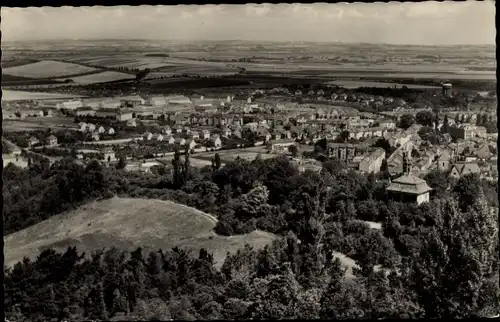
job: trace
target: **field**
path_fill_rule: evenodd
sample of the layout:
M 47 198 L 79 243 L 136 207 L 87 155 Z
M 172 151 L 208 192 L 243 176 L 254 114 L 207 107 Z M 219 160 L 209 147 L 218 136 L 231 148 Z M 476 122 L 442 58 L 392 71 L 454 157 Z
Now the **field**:
M 56 216 L 23 230 L 4 237 L 5 247 L 5 265 L 12 265 L 26 256 L 31 258 L 37 256 L 40 250 L 50 247 L 60 250 L 64 250 L 71 245 L 77 246 L 80 251 L 84 251 L 88 254 L 93 250 L 104 248 L 116 247 L 121 249 L 132 250 L 140 246 L 147 251 L 155 251 L 161 248 L 165 250 L 177 246 L 196 251 L 203 247 L 213 254 L 217 265 L 221 265 L 228 251 L 233 252 L 247 244 L 256 247 L 262 247 L 272 242 L 276 237 L 271 234 L 257 231 L 248 234 L 229 237 L 220 236 L 214 233 L 213 229 L 217 220 L 212 216 L 186 206 L 166 201 L 146 199 L 114 198 L 108 200 L 91 203 L 83 206 L 74 211 Z
M 3 131 L 8 132 L 30 131 L 48 129 L 77 129 L 74 123 L 72 118 L 56 117 L 30 117 L 23 120 L 3 120 L 2 125 Z
M 400 88 L 403 86 L 407 86 L 409 88 L 417 89 L 421 89 L 440 88 L 436 86 L 416 85 L 409 85 L 397 83 L 366 81 L 341 80 L 337 81 L 331 81 L 326 83 L 328 84 L 335 85 L 350 89 L 354 88 L 365 87 L 375 87 L 384 88 L 397 86 L 395 87 Z
M 46 60 L 38 62 L 24 65 L 13 67 L 3 69 L 2 73 L 8 75 L 32 78 L 38 78 L 61 77 L 86 73 L 95 71 L 99 69 L 97 69 L 75 64 L 49 60 Z
M 104 72 L 74 77 L 71 77 L 74 83 L 79 84 L 87 84 L 100 83 L 116 81 L 128 79 L 135 79 L 135 76 L 130 74 L 112 71 L 106 71 Z
M 2 101 L 30 100 L 56 99 L 60 98 L 65 99 L 63 98 L 68 98 L 79 97 L 79 95 L 58 94 L 56 93 L 32 92 L 12 90 L 8 90 L 2 89 Z

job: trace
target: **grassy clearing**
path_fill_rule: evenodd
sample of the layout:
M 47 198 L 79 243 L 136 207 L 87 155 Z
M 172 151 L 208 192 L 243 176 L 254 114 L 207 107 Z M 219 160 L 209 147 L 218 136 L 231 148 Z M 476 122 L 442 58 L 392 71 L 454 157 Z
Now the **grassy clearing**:
M 65 76 L 72 75 L 81 74 L 89 72 L 96 71 L 97 69 L 75 64 L 49 60 L 46 60 L 34 63 L 25 65 L 7 68 L 4 69 L 2 73 L 15 76 L 34 78 L 63 77 Z
M 256 231 L 245 235 L 226 237 L 215 234 L 213 230 L 216 224 L 216 219 L 212 216 L 186 206 L 166 201 L 147 199 L 113 198 L 108 200 L 90 203 L 70 212 L 56 216 L 28 228 L 5 237 L 5 264 L 11 266 L 24 257 L 36 257 L 40 251 L 50 246 L 61 251 L 72 245 L 78 246 L 79 250 L 88 253 L 95 249 L 114 247 L 121 249 L 132 250 L 137 247 L 141 246 L 147 251 L 155 251 L 159 249 L 167 249 L 177 246 L 196 251 L 203 247 L 213 254 L 217 265 L 221 265 L 228 251 L 233 252 L 247 244 L 259 248 L 271 243 L 276 237 L 272 234 Z
M 395 87 L 400 88 L 404 86 L 409 88 L 418 89 L 426 89 L 433 88 L 437 89 L 437 86 L 415 85 L 410 85 L 398 83 L 381 82 L 369 81 L 361 81 L 341 80 L 328 82 L 326 83 L 339 86 L 350 89 L 354 88 L 365 87 L 373 87 L 384 88 L 397 86 Z

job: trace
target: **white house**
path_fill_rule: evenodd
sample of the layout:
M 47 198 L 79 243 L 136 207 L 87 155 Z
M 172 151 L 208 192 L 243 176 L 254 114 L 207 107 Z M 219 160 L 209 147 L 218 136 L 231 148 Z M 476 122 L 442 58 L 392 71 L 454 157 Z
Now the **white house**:
M 152 139 L 153 138 L 153 134 L 151 132 L 147 132 L 143 135 L 144 139 L 144 140 L 148 140 L 148 141 Z
M 111 126 L 108 130 L 108 134 L 111 135 L 115 134 L 115 131 Z
M 137 125 L 136 121 L 132 119 L 133 120 L 128 120 L 126 123 L 127 126 L 130 127 L 136 127 Z
M 85 132 L 87 129 L 87 124 L 84 122 L 80 122 L 78 126 L 79 126 L 79 130 L 82 132 Z
M 174 144 L 175 142 L 175 138 L 171 135 L 169 135 L 168 137 L 167 135 L 166 142 L 168 142 L 168 144 Z
M 172 129 L 168 126 L 165 126 L 162 130 L 163 133 L 169 135 L 173 134 L 172 133 Z
M 221 139 L 219 135 L 213 135 L 215 136 L 211 137 L 211 141 L 213 144 L 215 148 L 220 148 L 222 147 L 222 143 Z
M 87 126 L 87 130 L 90 132 L 94 132 L 96 130 L 96 126 L 94 124 L 90 123 L 88 123 Z
M 164 138 L 162 134 L 155 134 L 154 136 L 157 141 L 163 141 Z
M 206 140 L 210 139 L 211 135 L 210 131 L 205 129 L 205 130 L 202 131 L 202 135 L 203 139 L 208 139 Z
M 197 144 L 195 141 L 196 140 L 191 139 L 185 143 L 188 145 L 189 149 L 190 150 L 194 149 Z
M 91 137 L 92 140 L 95 141 L 99 141 L 100 137 L 98 133 L 93 133 Z
M 105 133 L 105 130 L 103 126 L 100 126 L 98 130 L 98 133 L 101 134 Z

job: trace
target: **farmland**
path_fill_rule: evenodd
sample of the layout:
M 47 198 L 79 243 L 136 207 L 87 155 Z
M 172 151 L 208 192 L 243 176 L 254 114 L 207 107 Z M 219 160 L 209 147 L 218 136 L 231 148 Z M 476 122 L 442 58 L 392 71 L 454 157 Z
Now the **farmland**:
M 2 125 L 4 132 L 9 132 L 30 131 L 48 129 L 76 129 L 76 125 L 74 123 L 72 118 L 58 117 L 32 117 L 21 120 L 3 120 Z
M 161 248 L 165 250 L 176 246 L 183 247 L 196 251 L 203 247 L 213 254 L 215 261 L 220 266 L 228 251 L 233 252 L 242 247 L 247 243 L 258 248 L 271 243 L 275 238 L 272 234 L 255 231 L 249 234 L 225 237 L 216 234 L 212 231 L 217 221 L 213 216 L 186 206 L 166 201 L 143 199 L 113 198 L 108 200 L 87 204 L 73 211 L 56 216 L 28 228 L 5 237 L 5 263 L 10 266 L 24 257 L 34 257 L 43 249 L 52 247 L 58 250 L 62 250 L 71 245 L 76 245 L 78 249 L 87 253 L 99 249 L 103 246 L 131 250 L 140 246 L 149 251 L 155 251 Z
M 8 90 L 2 89 L 2 101 L 30 100 L 43 99 L 48 99 L 69 98 L 78 97 L 79 95 L 60 94 L 56 93 L 32 92 L 24 91 Z
M 112 71 L 107 71 L 99 73 L 86 75 L 74 77 L 71 78 L 72 81 L 77 84 L 87 84 L 100 83 L 116 81 L 129 79 L 133 79 L 136 77 L 130 74 Z
M 399 83 L 385 82 L 364 81 L 344 80 L 337 81 L 330 81 L 325 83 L 335 85 L 350 89 L 354 88 L 363 87 L 378 87 L 383 88 L 396 86 L 397 88 L 401 88 L 402 86 L 406 86 L 409 88 L 419 89 L 440 88 L 436 86 L 416 85 L 408 85 Z
M 22 77 L 36 78 L 40 78 L 61 77 L 80 74 L 96 71 L 99 69 L 93 68 L 71 63 L 68 63 L 50 60 L 46 60 L 38 62 L 14 67 L 6 68 L 2 71 L 3 74 Z

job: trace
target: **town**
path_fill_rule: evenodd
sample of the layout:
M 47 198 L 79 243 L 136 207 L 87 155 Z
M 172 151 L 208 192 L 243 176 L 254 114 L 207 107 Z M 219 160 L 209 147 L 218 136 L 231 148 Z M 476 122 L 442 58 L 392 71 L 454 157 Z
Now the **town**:
M 37 123 L 41 119 L 62 120 L 58 127 L 36 130 L 8 132 L 3 136 L 18 148 L 4 156 L 4 166 L 11 162 L 24 168 L 28 165 L 30 152 L 46 157 L 52 162 L 66 156 L 72 156 L 84 164 L 96 157 L 106 166 L 115 166 L 122 158 L 126 170 L 151 172 L 159 169 L 171 171 L 171 159 L 176 151 L 189 152 L 194 166 L 202 167 L 209 165 L 215 154 L 219 154 L 224 162 L 234 161 L 237 157 L 253 160 L 258 155 L 268 158 L 286 155 L 302 169 L 321 170 L 321 161 L 331 158 L 342 160 L 348 167 L 364 173 L 378 173 L 385 170 L 393 177 L 402 173 L 403 159 L 407 159 L 411 174 L 422 177 L 434 170 L 446 171 L 455 178 L 473 172 L 492 181 L 498 181 L 496 109 L 491 107 L 496 99 L 496 94 L 480 92 L 469 94 L 467 106 L 461 109 L 455 106 L 441 108 L 437 111 L 429 106 L 420 109 L 418 102 L 411 104 L 401 99 L 365 94 L 336 94 L 343 89 L 328 88 L 307 91 L 304 95 L 301 90 L 291 91 L 286 88 L 275 88 L 268 90 L 255 90 L 246 94 L 208 95 L 129 96 L 63 100 L 34 100 L 5 102 L 3 114 L 4 128 L 11 122 Z M 444 83 L 440 92 L 435 90 L 441 98 L 452 98 L 452 84 Z M 369 107 L 373 112 L 363 112 Z
M 105 321 L 331 319 L 439 319 L 498 318 L 500 309 L 498 214 L 498 138 L 494 9 L 491 1 L 363 4 L 286 4 L 2 8 L 2 121 L 4 272 L 4 313 L 6 322 L 49 321 Z

